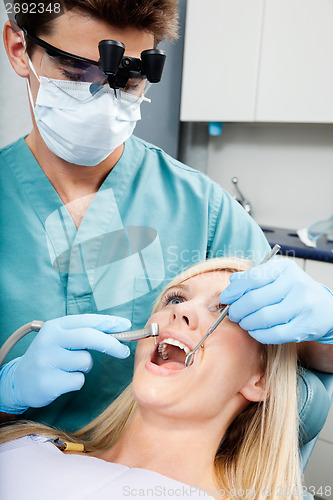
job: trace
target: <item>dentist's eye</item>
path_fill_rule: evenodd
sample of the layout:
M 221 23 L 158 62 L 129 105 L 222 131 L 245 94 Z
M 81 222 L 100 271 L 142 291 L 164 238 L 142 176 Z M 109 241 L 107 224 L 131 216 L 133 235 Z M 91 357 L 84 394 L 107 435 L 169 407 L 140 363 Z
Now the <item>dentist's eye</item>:
M 81 81 L 82 79 L 82 74 L 77 73 L 73 73 L 65 70 L 63 69 L 61 73 L 64 78 L 71 81 Z
M 176 305 L 181 303 L 185 301 L 187 299 L 181 293 L 177 292 L 170 292 L 166 294 L 165 294 L 162 300 L 162 304 L 164 307 L 170 304 L 171 305 Z

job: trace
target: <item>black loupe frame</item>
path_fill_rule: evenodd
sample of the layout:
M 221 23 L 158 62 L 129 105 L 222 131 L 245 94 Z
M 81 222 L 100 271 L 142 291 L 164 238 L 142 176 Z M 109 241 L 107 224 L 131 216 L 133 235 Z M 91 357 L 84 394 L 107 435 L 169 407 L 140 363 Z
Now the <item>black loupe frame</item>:
M 150 49 L 146 50 L 141 53 L 141 59 L 124 56 L 125 48 L 124 43 L 114 40 L 102 40 L 99 44 L 100 59 L 98 63 L 99 67 L 107 76 L 110 87 L 115 89 L 124 88 L 129 78 L 146 77 L 150 83 L 158 83 L 161 79 L 166 57 L 166 53 L 158 49 Z

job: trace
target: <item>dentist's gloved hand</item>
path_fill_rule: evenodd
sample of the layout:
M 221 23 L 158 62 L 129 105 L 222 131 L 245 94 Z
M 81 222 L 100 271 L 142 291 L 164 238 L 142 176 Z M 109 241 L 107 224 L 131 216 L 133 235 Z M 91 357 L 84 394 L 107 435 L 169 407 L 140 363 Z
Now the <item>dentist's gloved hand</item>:
M 18 414 L 22 413 L 29 407 L 40 407 L 48 405 L 62 394 L 81 389 L 85 380 L 84 373 L 88 373 L 91 369 L 93 364 L 92 356 L 87 349 L 96 350 L 118 358 L 127 358 L 131 352 L 128 347 L 107 334 L 129 330 L 131 323 L 128 319 L 112 316 L 93 314 L 67 316 L 48 321 L 42 327 L 24 355 L 9 362 L 0 369 L 0 411 L 5 413 Z
M 230 320 L 236 322 L 254 338 L 264 344 L 280 344 L 288 342 L 316 341 L 326 343 L 333 343 L 333 294 L 323 285 L 315 281 L 309 276 L 295 263 L 289 259 L 273 258 L 267 262 L 244 272 L 233 273 L 230 277 L 230 285 L 220 294 L 220 301 L 224 304 L 231 304 L 229 311 Z

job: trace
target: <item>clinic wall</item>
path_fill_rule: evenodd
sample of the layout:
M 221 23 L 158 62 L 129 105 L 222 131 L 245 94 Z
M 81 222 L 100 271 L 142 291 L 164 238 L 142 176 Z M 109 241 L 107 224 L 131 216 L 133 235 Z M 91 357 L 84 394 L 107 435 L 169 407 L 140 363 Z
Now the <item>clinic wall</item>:
M 11 142 L 28 133 L 31 128 L 31 122 L 27 92 L 25 79 L 21 78 L 16 75 L 9 62 L 2 41 L 3 28 L 4 24 L 8 18 L 5 10 L 4 3 L 0 0 L 0 20 L 1 30 L 0 53 L 0 104 L 1 108 L 0 119 L 0 148 Z
M 240 179 L 238 184 L 244 195 L 251 202 L 253 209 L 253 216 L 259 224 L 295 229 L 309 225 L 315 221 L 328 218 L 333 212 L 333 125 L 299 124 L 248 124 L 224 123 L 222 136 L 210 137 L 208 141 L 208 155 L 206 173 L 231 193 L 236 194 L 231 180 L 235 175 Z

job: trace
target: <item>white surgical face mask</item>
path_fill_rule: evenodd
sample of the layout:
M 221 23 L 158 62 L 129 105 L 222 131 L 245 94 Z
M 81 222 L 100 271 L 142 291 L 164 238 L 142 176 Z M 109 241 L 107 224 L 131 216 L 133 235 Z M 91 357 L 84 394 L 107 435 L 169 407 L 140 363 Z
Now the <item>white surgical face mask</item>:
M 33 101 L 30 87 L 28 83 L 29 98 L 34 111 L 35 120 L 39 131 L 48 148 L 57 156 L 71 163 L 86 166 L 93 166 L 98 164 L 109 156 L 112 152 L 132 135 L 137 121 L 141 119 L 140 104 L 145 98 L 138 98 L 121 92 L 121 99 L 116 98 L 113 90 L 106 86 L 92 97 L 89 88 L 90 82 L 75 82 L 56 80 L 56 84 L 50 79 L 42 76 L 38 77 L 30 61 L 31 67 L 40 84 L 35 105 Z

